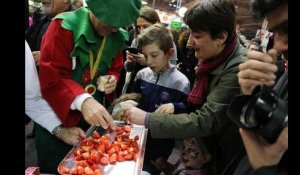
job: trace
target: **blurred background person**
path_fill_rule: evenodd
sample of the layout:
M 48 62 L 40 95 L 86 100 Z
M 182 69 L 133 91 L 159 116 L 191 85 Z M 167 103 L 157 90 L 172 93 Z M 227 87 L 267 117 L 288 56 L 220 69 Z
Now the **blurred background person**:
M 72 0 L 72 2 L 73 6 L 77 8 L 77 9 L 84 6 L 83 1 L 84 0 Z
M 248 45 L 247 48 L 248 51 L 253 50 L 263 52 L 262 47 L 260 44 L 261 44 L 261 40 L 258 38 L 255 38 L 251 39 L 251 40 Z
M 75 7 L 71 4 L 71 0 L 41 0 L 43 11 L 44 13 L 42 17 L 37 21 L 35 23 L 32 27 L 29 28 L 25 35 L 25 39 L 27 40 L 30 47 L 33 52 L 34 60 L 35 58 L 36 65 L 39 65 L 40 57 L 40 49 L 42 38 L 47 30 L 52 18 L 56 15 L 63 12 L 70 11 L 74 11 Z

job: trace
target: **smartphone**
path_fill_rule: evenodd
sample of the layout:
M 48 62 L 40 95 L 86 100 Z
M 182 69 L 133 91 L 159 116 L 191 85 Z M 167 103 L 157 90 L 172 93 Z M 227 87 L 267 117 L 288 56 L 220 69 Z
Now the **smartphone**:
M 131 53 L 134 54 L 138 54 L 138 49 L 133 47 L 129 47 L 125 50 L 127 50 Z

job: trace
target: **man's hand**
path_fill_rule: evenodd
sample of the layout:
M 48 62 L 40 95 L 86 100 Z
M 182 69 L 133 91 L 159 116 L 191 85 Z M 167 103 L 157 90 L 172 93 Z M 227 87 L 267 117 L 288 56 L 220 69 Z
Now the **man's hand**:
M 167 114 L 174 113 L 174 109 L 175 111 L 174 106 L 172 103 L 166 103 L 168 104 L 164 104 L 159 107 L 159 108 L 154 111 L 154 113 L 166 113 Z
M 144 125 L 145 123 L 146 112 L 138 108 L 134 107 L 131 107 L 124 110 L 124 115 L 126 119 L 130 122 L 134 124 L 140 125 Z
M 105 129 L 109 128 L 108 127 L 109 125 L 112 129 L 116 129 L 117 126 L 116 125 L 113 120 L 111 116 L 103 106 L 93 98 L 88 98 L 83 102 L 81 111 L 86 122 L 90 124 L 91 125 L 100 126 Z
M 274 63 L 275 58 L 272 58 L 278 53 L 274 53 L 273 54 L 274 50 L 267 54 L 269 54 L 269 55 L 256 51 L 249 51 L 247 55 L 248 58 L 249 59 L 239 65 L 239 70 L 238 77 L 239 83 L 244 94 L 250 95 L 255 87 L 258 85 L 265 85 L 270 86 L 274 84 L 275 83 L 277 67 Z
M 84 132 L 81 128 L 77 127 L 67 127 L 69 128 L 64 127 L 57 136 L 60 139 L 66 143 L 70 145 L 75 145 L 82 139 L 86 137 Z
M 33 51 L 32 54 L 35 61 L 35 64 L 38 66 L 40 62 L 40 51 Z
M 241 129 L 240 128 L 240 133 L 245 146 L 250 163 L 254 169 L 257 169 L 262 167 L 267 166 L 277 165 L 282 157 L 284 153 L 288 148 L 288 127 L 286 127 L 281 133 L 277 139 L 276 143 L 270 144 L 268 143 L 260 137 L 254 134 L 253 132 Z
M 104 90 L 105 94 L 109 94 L 113 92 L 113 90 L 114 92 L 117 86 L 117 81 L 115 77 L 116 76 L 111 75 L 107 75 L 109 76 L 108 81 L 104 86 Z

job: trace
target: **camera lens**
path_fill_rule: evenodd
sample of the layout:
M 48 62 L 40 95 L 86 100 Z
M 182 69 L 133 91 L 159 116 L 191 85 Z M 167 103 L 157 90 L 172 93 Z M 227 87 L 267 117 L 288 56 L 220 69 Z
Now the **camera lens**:
M 268 141 L 273 142 L 276 140 L 278 135 L 282 129 L 282 128 L 286 126 L 288 121 L 287 107 L 284 101 L 281 100 L 274 92 L 264 88 L 257 93 L 243 106 L 242 111 L 240 117 L 240 121 L 246 129 L 255 131 L 268 140 Z
M 227 112 L 232 121 L 236 123 L 240 127 L 244 129 L 250 130 L 256 133 L 264 138 L 271 143 L 275 142 L 278 136 L 284 127 L 288 126 L 288 104 L 286 100 L 281 99 L 271 87 L 261 86 L 257 86 L 253 91 L 251 95 L 238 95 L 233 98 L 230 104 Z
M 257 121 L 256 114 L 254 106 L 255 104 L 255 100 L 251 100 L 249 103 L 244 106 L 243 105 L 242 113 L 240 119 L 241 123 L 243 123 L 245 127 L 250 128 L 248 129 L 257 127 L 258 123 Z

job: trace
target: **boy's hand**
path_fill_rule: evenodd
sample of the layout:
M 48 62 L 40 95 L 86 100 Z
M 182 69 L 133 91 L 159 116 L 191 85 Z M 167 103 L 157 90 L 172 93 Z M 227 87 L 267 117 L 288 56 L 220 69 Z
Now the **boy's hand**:
M 164 113 L 169 114 L 174 113 L 174 109 L 175 111 L 174 106 L 172 103 L 166 103 L 168 104 L 164 104 L 159 107 L 159 108 L 154 111 L 154 113 Z

